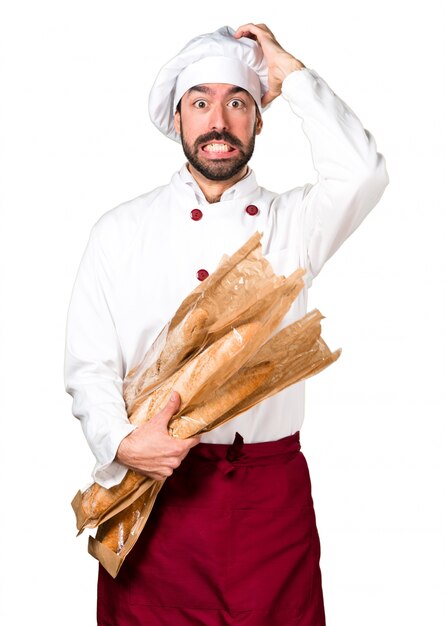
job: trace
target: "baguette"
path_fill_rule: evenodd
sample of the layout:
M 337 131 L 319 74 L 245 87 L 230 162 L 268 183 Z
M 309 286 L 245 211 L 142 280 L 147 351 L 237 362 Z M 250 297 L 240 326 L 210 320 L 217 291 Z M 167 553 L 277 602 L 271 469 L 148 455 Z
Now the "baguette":
M 207 334 L 206 325 L 209 317 L 208 312 L 200 308 L 189 311 L 183 321 L 172 330 L 168 332 L 165 345 L 156 361 L 144 370 L 142 364 L 130 372 L 127 378 L 131 380 L 126 385 L 124 396 L 128 413 L 132 413 L 138 405 L 140 405 L 151 391 L 178 368 L 186 359 L 202 346 Z
M 261 329 L 261 323 L 253 321 L 232 329 L 187 363 L 175 373 L 148 397 L 142 405 L 138 406 L 136 411 L 129 416 L 131 424 L 140 424 L 148 420 L 163 408 L 174 388 L 179 394 L 184 408 L 188 406 L 201 391 L 205 385 L 215 387 L 221 385 L 238 369 L 239 361 L 238 357 L 242 354 Z M 222 377 L 222 370 L 226 371 Z
M 212 394 L 210 398 L 193 407 L 184 414 L 172 418 L 169 425 L 169 433 L 175 438 L 184 439 L 198 434 L 219 417 L 254 392 L 267 378 L 273 370 L 273 363 L 265 362 L 250 368 L 244 368 L 232 377 Z
M 96 539 L 114 552 L 119 555 L 123 548 L 130 534 L 132 529 L 141 517 L 141 511 L 146 502 L 147 496 L 144 494 L 124 510 L 119 513 L 110 521 L 100 525 L 96 534 Z
M 95 528 L 103 518 L 105 512 L 109 511 L 112 507 L 116 507 L 132 492 L 142 485 L 144 481 L 148 481 L 148 477 L 138 473 L 132 470 L 128 470 L 122 481 L 119 484 L 107 489 L 96 483 L 94 483 L 84 491 L 79 499 L 78 509 L 76 512 L 78 530 L 88 527 Z
M 273 366 L 271 373 L 254 391 L 251 395 L 247 396 L 214 421 L 214 423 L 203 432 L 207 432 L 215 428 L 289 386 L 312 376 L 323 370 L 338 359 L 341 353 L 340 348 L 332 353 L 320 335 L 321 330 L 320 321 L 323 317 L 318 310 L 314 310 L 299 320 L 291 324 L 280 331 L 266 343 L 262 347 L 246 364 L 244 369 L 259 366 L 265 360 L 271 362 Z

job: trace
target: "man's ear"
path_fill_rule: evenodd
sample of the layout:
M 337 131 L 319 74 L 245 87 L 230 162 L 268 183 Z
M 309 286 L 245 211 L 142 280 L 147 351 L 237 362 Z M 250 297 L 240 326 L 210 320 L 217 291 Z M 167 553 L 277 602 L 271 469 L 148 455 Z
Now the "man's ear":
M 256 120 L 255 131 L 256 135 L 259 135 L 263 127 L 263 120 L 261 115 L 258 111 L 256 115 Z
M 176 132 L 180 135 L 181 121 L 181 115 L 179 111 L 177 110 L 174 115 L 174 127 Z

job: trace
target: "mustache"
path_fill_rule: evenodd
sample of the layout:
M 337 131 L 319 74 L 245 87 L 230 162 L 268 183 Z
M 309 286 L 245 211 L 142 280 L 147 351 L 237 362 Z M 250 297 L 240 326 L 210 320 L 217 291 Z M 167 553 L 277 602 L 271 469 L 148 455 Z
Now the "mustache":
M 242 142 L 236 137 L 230 133 L 226 131 L 219 132 L 217 131 L 212 131 L 200 136 L 194 141 L 194 146 L 197 150 L 200 144 L 209 143 L 213 141 L 223 141 L 232 145 L 232 146 L 240 149 L 243 148 Z

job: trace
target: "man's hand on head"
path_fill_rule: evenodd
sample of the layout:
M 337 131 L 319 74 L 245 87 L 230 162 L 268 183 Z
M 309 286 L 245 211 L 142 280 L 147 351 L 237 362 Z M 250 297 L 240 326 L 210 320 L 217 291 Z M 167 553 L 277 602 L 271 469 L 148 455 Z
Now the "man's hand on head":
M 180 464 L 191 448 L 200 442 L 200 437 L 192 437 L 185 440 L 176 439 L 170 436 L 167 429 L 169 421 L 178 410 L 181 404 L 180 395 L 174 391 L 166 406 L 149 421 L 141 425 L 123 439 L 117 450 L 116 461 L 133 470 L 157 480 L 162 480 L 171 475 Z
M 261 47 L 268 65 L 268 74 L 269 90 L 262 98 L 262 106 L 264 107 L 281 94 L 282 84 L 285 78 L 292 72 L 304 68 L 304 64 L 282 48 L 269 28 L 264 24 L 246 24 L 239 27 L 234 35 L 235 38 L 248 37 L 257 41 Z

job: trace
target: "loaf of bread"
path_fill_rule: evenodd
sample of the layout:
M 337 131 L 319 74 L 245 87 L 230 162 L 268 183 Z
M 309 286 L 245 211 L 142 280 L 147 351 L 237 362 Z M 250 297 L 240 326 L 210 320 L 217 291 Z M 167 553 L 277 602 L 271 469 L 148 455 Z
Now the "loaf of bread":
M 168 332 L 165 344 L 160 354 L 153 364 L 145 369 L 141 364 L 127 375 L 128 382 L 124 392 L 124 397 L 128 414 L 132 414 L 138 406 L 142 404 L 150 392 L 177 369 L 188 358 L 201 348 L 207 335 L 206 325 L 209 317 L 208 312 L 201 308 L 196 308 L 188 312 L 186 316 L 172 331 Z
M 187 407 L 202 390 L 205 385 L 218 387 L 238 369 L 238 356 L 243 353 L 261 329 L 261 322 L 253 321 L 232 329 L 209 346 L 177 371 L 164 383 L 147 397 L 144 403 L 138 406 L 135 412 L 129 415 L 129 419 L 132 424 L 140 424 L 147 421 L 164 407 L 172 391 L 175 390 L 179 393 L 183 407 Z
M 147 494 L 145 493 L 124 510 L 119 513 L 110 520 L 100 525 L 96 534 L 96 539 L 114 552 L 119 555 L 125 545 L 132 530 L 141 517 L 141 513 L 147 501 Z
M 273 365 L 270 373 L 256 389 L 227 411 L 219 416 L 204 432 L 214 429 L 222 424 L 289 386 L 295 383 L 306 379 L 320 372 L 338 359 L 341 353 L 340 349 L 332 352 L 320 336 L 321 330 L 320 322 L 323 316 L 318 310 L 314 310 L 299 320 L 285 327 L 268 340 L 247 362 L 245 366 L 239 373 L 242 377 L 245 370 L 261 366 L 265 361 Z
M 105 512 L 109 512 L 112 508 L 116 508 L 128 495 L 137 489 L 146 481 L 151 481 L 147 477 L 132 470 L 128 470 L 124 478 L 119 484 L 107 489 L 95 482 L 82 493 L 78 499 L 78 504 L 76 514 L 78 531 L 86 527 L 96 527 L 103 518 Z
M 217 389 L 206 400 L 195 406 L 191 406 L 188 411 L 172 418 L 169 425 L 169 432 L 173 437 L 183 439 L 196 435 L 215 421 L 221 415 L 253 393 L 267 378 L 273 370 L 273 364 L 265 361 L 250 368 L 243 368 L 242 372 L 234 374 L 227 382 Z

